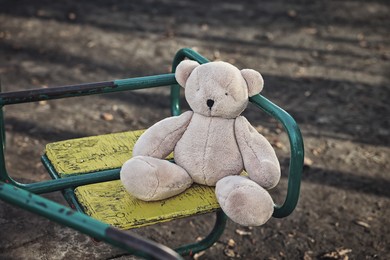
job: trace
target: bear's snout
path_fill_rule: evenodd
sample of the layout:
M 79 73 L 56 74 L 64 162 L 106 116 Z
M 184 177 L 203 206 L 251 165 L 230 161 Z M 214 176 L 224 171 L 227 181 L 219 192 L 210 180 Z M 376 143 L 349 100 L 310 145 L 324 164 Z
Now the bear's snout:
M 206 103 L 207 103 L 207 106 L 211 109 L 214 104 L 214 100 L 210 99 L 208 99 Z

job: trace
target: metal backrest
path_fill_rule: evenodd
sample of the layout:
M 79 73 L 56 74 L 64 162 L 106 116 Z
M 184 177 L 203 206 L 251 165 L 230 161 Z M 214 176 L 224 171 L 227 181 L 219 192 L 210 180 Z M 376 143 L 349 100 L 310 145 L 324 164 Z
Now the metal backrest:
M 275 205 L 274 217 L 280 218 L 288 216 L 295 208 L 299 198 L 301 178 L 304 156 L 304 149 L 302 136 L 299 127 L 293 118 L 285 111 L 261 95 L 257 94 L 249 99 L 254 105 L 262 110 L 272 117 L 278 120 L 283 126 L 288 136 L 290 144 L 290 163 L 288 175 L 288 188 L 286 197 L 284 203 L 281 205 Z M 175 72 L 177 65 L 186 58 L 194 60 L 202 64 L 210 61 L 191 49 L 186 48 L 180 50 L 175 57 L 173 63 L 172 71 Z M 179 102 L 180 86 L 177 84 L 171 87 L 172 113 L 174 115 L 180 114 L 180 106 Z

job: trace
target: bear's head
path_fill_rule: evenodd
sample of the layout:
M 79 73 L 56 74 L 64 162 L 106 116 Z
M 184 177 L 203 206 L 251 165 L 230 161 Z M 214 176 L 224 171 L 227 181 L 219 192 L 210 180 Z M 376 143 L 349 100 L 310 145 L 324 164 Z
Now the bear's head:
M 185 88 L 185 96 L 188 103 L 194 112 L 205 116 L 220 117 L 229 119 L 238 117 L 244 110 L 248 103 L 248 98 L 259 93 L 263 87 L 263 79 L 260 73 L 254 70 L 250 69 L 239 70 L 234 66 L 228 63 L 219 61 L 207 63 L 201 65 L 193 60 L 183 60 L 177 67 L 175 75 L 177 81 L 181 86 Z

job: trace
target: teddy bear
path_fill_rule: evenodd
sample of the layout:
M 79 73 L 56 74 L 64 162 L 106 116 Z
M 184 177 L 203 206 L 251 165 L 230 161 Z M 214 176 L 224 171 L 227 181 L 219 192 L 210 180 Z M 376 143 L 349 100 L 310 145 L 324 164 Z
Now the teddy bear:
M 273 200 L 267 190 L 273 188 L 279 181 L 281 175 L 279 162 L 272 146 L 241 114 L 247 106 L 249 97 L 260 93 L 263 87 L 263 79 L 260 73 L 251 69 L 240 70 L 231 64 L 219 61 L 202 64 L 189 60 L 184 60 L 177 67 L 175 74 L 176 81 L 185 89 L 185 97 L 192 111 L 185 112 L 178 116 L 169 117 L 158 122 L 146 130 L 137 141 L 133 150 L 133 157 L 124 163 L 120 172 L 120 179 L 126 190 L 136 198 L 146 201 L 155 201 L 165 199 L 176 195 L 184 191 L 194 183 L 211 186 L 215 186 L 215 192 L 217 200 L 225 214 L 236 223 L 246 226 L 258 226 L 264 224 L 272 216 L 274 208 Z M 173 151 L 175 163 L 164 159 Z M 247 173 L 242 175 L 243 169 Z

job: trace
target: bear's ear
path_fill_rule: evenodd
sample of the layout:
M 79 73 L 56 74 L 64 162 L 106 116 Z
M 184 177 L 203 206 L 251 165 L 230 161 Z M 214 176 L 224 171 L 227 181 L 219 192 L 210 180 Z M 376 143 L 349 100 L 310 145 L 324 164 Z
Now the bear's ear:
M 178 83 L 183 87 L 185 87 L 185 84 L 188 78 L 192 72 L 196 67 L 200 65 L 200 64 L 195 61 L 191 60 L 183 60 L 183 61 L 179 63 L 179 64 L 176 68 L 175 77 Z
M 264 82 L 263 78 L 260 73 L 254 70 L 250 69 L 244 69 L 240 71 L 242 72 L 241 73 L 246 82 L 248 89 L 248 96 L 250 97 L 260 93 L 261 92 L 263 88 Z

